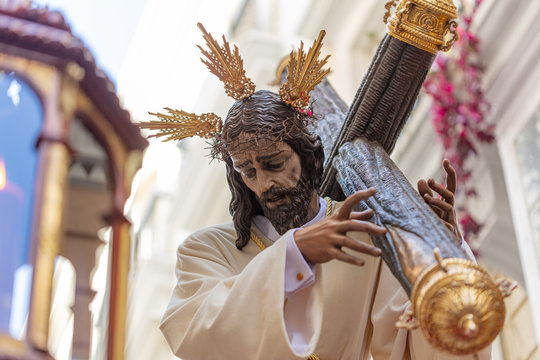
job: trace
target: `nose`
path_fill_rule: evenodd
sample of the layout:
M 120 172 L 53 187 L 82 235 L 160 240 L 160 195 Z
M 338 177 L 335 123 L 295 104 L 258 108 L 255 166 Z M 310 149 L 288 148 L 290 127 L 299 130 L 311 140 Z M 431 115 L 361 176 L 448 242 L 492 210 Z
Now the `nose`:
M 257 176 L 259 188 L 261 194 L 269 190 L 274 184 L 274 180 L 272 175 L 264 171 L 261 171 Z

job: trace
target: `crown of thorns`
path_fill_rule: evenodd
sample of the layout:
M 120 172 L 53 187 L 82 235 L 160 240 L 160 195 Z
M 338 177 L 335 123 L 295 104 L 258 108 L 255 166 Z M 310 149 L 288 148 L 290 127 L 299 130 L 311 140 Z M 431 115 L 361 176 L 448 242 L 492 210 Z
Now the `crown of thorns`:
M 323 29 L 306 54 L 304 50 L 304 45 L 302 41 L 298 51 L 291 51 L 289 56 L 287 80 L 279 89 L 279 94 L 282 101 L 297 110 L 303 117 L 312 115 L 308 107 L 310 98 L 310 93 L 315 87 L 329 73 L 330 69 L 323 69 L 330 55 L 321 60 L 318 59 L 325 33 Z M 243 63 L 236 44 L 232 52 L 228 42 L 223 35 L 223 47 L 206 30 L 202 24 L 197 24 L 203 35 L 208 50 L 204 50 L 201 46 L 197 45 L 204 56 L 201 60 L 213 74 L 217 76 L 223 83 L 227 94 L 237 100 L 242 100 L 251 96 L 255 91 L 255 84 L 245 74 Z M 163 141 L 180 140 L 188 137 L 197 136 L 208 139 L 216 139 L 222 131 L 223 123 L 220 117 L 213 113 L 206 113 L 199 115 L 169 108 L 164 108 L 168 114 L 148 112 L 159 119 L 137 124 L 140 128 L 158 131 L 148 137 L 164 137 Z

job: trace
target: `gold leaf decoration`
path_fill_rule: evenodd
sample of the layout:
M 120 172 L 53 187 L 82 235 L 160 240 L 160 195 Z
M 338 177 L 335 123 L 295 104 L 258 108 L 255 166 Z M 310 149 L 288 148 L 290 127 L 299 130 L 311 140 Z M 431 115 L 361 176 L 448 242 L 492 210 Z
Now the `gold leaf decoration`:
M 204 50 L 201 46 L 198 46 L 202 53 L 208 60 L 200 59 L 207 66 L 211 73 L 217 76 L 224 84 L 225 90 L 227 94 L 237 100 L 242 100 L 252 95 L 255 90 L 255 85 L 245 74 L 243 67 L 243 62 L 239 54 L 238 46 L 234 46 L 233 53 L 224 35 L 222 48 L 215 39 L 206 30 L 202 24 L 197 24 L 202 33 L 209 51 Z
M 331 55 L 327 55 L 323 60 L 318 60 L 323 39 L 326 31 L 322 30 L 312 46 L 305 55 L 302 41 L 298 52 L 291 52 L 289 60 L 287 80 L 280 88 L 279 93 L 282 100 L 287 103 L 296 108 L 302 109 L 308 106 L 310 97 L 309 93 L 314 89 L 316 85 L 322 81 L 324 77 L 329 73 L 330 69 L 322 69 Z
M 493 342 L 504 325 L 505 311 L 504 299 L 497 285 L 486 270 L 472 261 L 461 258 L 442 258 L 438 249 L 434 249 L 439 253 L 434 253 L 438 262 L 425 269 L 416 279 L 411 295 L 414 316 L 418 322 L 420 329 L 429 343 L 440 350 L 455 355 L 471 355 L 480 351 Z
M 154 113 L 148 113 L 159 118 L 159 120 L 154 120 L 137 124 L 140 128 L 152 130 L 157 130 L 158 132 L 148 137 L 167 137 L 164 141 L 175 140 L 180 140 L 188 137 L 197 136 L 209 139 L 221 132 L 222 126 L 221 118 L 213 113 L 206 113 L 198 115 L 180 110 L 175 110 L 168 108 L 164 108 L 170 114 Z

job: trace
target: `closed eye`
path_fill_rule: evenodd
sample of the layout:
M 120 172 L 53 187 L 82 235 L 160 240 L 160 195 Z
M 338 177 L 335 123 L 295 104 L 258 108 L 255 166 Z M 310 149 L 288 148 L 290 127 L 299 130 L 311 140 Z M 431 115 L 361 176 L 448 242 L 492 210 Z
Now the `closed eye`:
M 275 171 L 280 170 L 284 167 L 285 162 L 281 160 L 279 161 L 271 161 L 264 164 L 266 169 Z
M 253 168 L 249 168 L 251 169 L 247 169 L 243 171 L 242 170 L 242 174 L 245 178 L 249 179 L 251 179 L 255 178 L 256 174 L 256 170 Z

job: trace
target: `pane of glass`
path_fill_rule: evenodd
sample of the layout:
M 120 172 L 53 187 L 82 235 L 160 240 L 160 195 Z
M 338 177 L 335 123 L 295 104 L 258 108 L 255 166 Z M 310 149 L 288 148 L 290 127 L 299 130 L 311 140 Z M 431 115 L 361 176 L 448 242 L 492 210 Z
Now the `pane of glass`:
M 538 267 L 538 271 L 540 272 L 540 200 L 529 214 L 530 224 L 532 232 L 534 246 L 535 246 L 536 259 Z
M 515 147 L 518 160 L 519 174 L 521 179 L 527 207 L 530 226 L 538 268 L 540 272 L 540 109 L 538 109 L 535 114 L 524 127 L 516 138 Z
M 520 176 L 526 196 L 527 207 L 529 211 L 540 201 L 540 108 L 533 117 L 521 131 L 516 140 L 516 152 L 518 159 L 518 163 L 520 171 Z
M 30 234 L 37 156 L 35 145 L 42 123 L 42 107 L 40 101 L 30 86 L 12 73 L 7 73 L 0 70 L 0 234 L 0 333 L 8 333 L 15 338 L 21 338 L 27 315 L 32 270 L 29 264 Z

